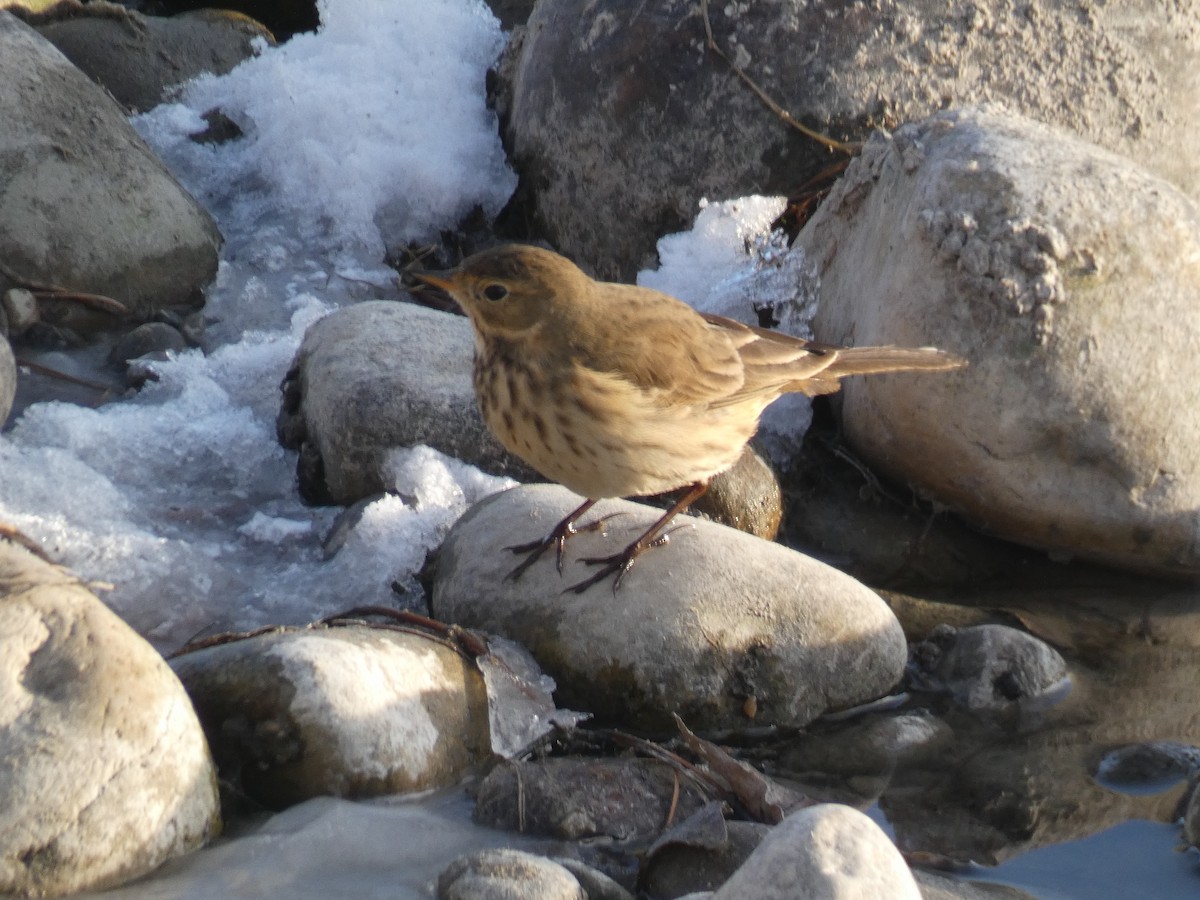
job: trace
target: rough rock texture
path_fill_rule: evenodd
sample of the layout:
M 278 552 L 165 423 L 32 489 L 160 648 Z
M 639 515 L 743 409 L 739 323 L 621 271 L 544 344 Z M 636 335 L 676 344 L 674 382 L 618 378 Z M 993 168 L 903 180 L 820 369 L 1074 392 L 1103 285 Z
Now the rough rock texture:
M 879 597 L 843 573 L 788 549 L 709 522 L 682 518 L 668 545 L 644 553 L 614 593 L 611 579 L 579 595 L 563 590 L 589 574 L 579 558 L 616 553 L 659 515 L 654 509 L 623 501 L 604 501 L 584 519 L 622 512 L 607 524 L 607 534 L 581 533 L 567 544 L 564 576 L 556 572 L 551 551 L 516 582 L 504 578 L 517 561 L 506 545 L 542 538 L 580 499 L 559 486 L 534 485 L 503 492 L 475 505 L 451 530 L 437 558 L 432 607 L 436 617 L 509 637 L 525 645 L 558 685 L 557 702 L 633 728 L 672 729 L 670 713 L 677 712 L 696 730 L 774 724 L 799 727 L 827 710 L 851 706 L 882 695 L 895 683 L 904 665 L 906 645 L 898 623 Z
M 257 37 L 273 42 L 267 29 L 247 17 L 224 10 L 206 10 L 169 17 L 147 16 L 114 4 L 93 2 L 85 6 L 61 4 L 49 13 L 49 21 L 31 20 L 31 24 L 78 68 L 110 92 L 117 101 L 134 112 L 145 111 L 170 98 L 171 89 L 203 73 L 224 74 L 253 54 L 250 41 Z
M 481 675 L 469 661 L 439 642 L 416 635 L 361 627 L 282 631 L 192 652 L 171 661 L 195 704 L 225 780 L 238 784 L 245 793 L 269 807 L 281 807 L 323 794 L 357 797 L 424 790 L 453 783 L 490 754 L 487 703 Z
M 1032 118 L 1054 123 L 1137 160 L 1195 197 L 1200 193 L 1200 156 L 1190 151 L 1190 138 L 1200 120 L 1200 11 L 1195 4 L 1164 5 L 1145 0 L 1116 6 L 1055 0 L 1008 0 L 950 8 L 934 0 L 895 0 L 847 6 L 776 0 L 769 2 L 708 4 L 714 36 L 726 55 L 796 119 L 834 138 L 863 140 L 874 126 L 889 128 L 926 117 L 942 107 L 997 100 Z M 700 4 L 691 0 L 652 0 L 632 8 L 616 0 L 545 0 L 537 4 L 502 65 L 499 104 L 509 146 L 533 220 L 553 245 L 605 277 L 630 278 L 654 256 L 655 239 L 692 221 L 699 198 L 722 199 L 756 193 L 788 193 L 837 157 L 784 123 L 706 44 Z
M 1200 574 L 1200 458 L 1190 450 L 1200 442 L 1200 408 L 1193 402 L 1196 374 L 1189 371 L 1200 344 L 1200 207 L 1166 183 L 1110 153 L 1042 125 L 990 109 L 948 112 L 869 144 L 797 240 L 817 265 L 822 281 L 821 305 L 812 326 L 818 339 L 830 343 L 936 345 L 969 357 L 970 369 L 935 379 L 852 378 L 842 392 L 845 431 L 861 453 L 882 470 L 923 490 L 988 532 L 1028 545 L 1109 564 L 1175 575 Z
M 202 730 L 184 690 L 160 656 L 68 572 L 43 561 L 8 540 L 0 539 L 0 768 L 0 893 L 58 895 L 110 886 L 143 875 L 170 858 L 196 848 L 219 830 L 216 776 Z
M 897 900 L 920 900 L 921 894 L 906 863 L 885 833 L 867 816 L 850 807 L 836 804 L 822 804 L 792 814 L 772 831 L 731 878 L 713 896 L 714 900 L 739 900 L 752 897 L 756 900 L 790 900 L 797 896 L 797 887 L 803 885 L 802 896 L 809 900 L 858 897 Z
M 36 32 L 5 11 L 0 13 L 0 122 L 0 222 L 0 293 L 12 285 L 13 278 L 106 295 L 125 305 L 134 318 L 145 318 L 163 307 L 196 306 L 202 302 L 201 290 L 215 275 L 220 236 L 211 218 L 177 183 L 125 119 L 124 111 Z M 80 331 L 115 323 L 107 313 L 82 314 L 86 306 L 43 302 L 41 316 L 51 325 L 58 316 Z

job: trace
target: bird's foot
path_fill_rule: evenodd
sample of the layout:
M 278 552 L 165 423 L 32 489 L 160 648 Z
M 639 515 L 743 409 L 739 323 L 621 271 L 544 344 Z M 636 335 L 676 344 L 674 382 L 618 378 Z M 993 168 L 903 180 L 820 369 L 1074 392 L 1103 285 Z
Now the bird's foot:
M 544 538 L 523 544 L 505 547 L 516 555 L 527 554 L 526 558 L 507 574 L 506 579 L 515 581 L 545 553 L 552 545 L 556 550 L 556 566 L 560 575 L 563 571 L 565 544 L 568 538 L 579 533 L 594 531 L 603 531 L 608 521 L 623 513 L 615 513 L 604 516 L 584 526 L 576 526 L 575 523 L 596 501 L 588 500 L 557 524 L 553 530 Z
M 667 544 L 672 533 L 686 526 L 680 525 L 647 541 L 644 535 L 620 552 L 606 557 L 583 557 L 580 561 L 589 566 L 602 566 L 600 570 L 590 577 L 564 590 L 580 595 L 593 585 L 598 583 L 615 573 L 616 577 L 613 582 L 614 596 L 625 575 L 632 567 L 635 561 L 645 550 Z

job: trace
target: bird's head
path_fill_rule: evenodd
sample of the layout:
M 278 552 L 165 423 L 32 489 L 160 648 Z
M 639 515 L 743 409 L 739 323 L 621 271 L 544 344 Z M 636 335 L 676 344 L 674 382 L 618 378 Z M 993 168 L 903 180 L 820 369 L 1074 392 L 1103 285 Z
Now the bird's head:
M 510 338 L 526 335 L 541 326 L 567 325 L 572 309 L 581 303 L 590 281 L 587 275 L 565 257 L 534 246 L 511 244 L 492 248 L 470 256 L 454 269 L 442 272 L 413 272 L 415 279 L 445 291 L 462 307 L 482 335 Z

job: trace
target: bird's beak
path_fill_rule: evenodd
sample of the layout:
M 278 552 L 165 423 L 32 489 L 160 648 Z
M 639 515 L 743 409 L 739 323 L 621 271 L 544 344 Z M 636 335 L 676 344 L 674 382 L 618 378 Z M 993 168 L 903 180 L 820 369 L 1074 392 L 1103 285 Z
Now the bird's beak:
M 414 271 L 409 273 L 413 278 L 422 283 L 427 284 L 440 289 L 452 295 L 456 287 L 454 281 L 450 278 L 445 277 L 448 273 L 441 273 Z

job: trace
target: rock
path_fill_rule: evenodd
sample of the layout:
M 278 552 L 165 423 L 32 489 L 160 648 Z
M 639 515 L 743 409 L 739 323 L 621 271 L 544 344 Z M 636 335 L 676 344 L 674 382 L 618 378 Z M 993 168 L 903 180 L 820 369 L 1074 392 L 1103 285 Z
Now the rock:
M 36 299 L 30 290 L 19 288 L 12 288 L 5 291 L 0 299 L 0 312 L 4 317 L 7 323 L 8 333 L 14 336 L 20 335 L 39 322 L 40 314 Z
M 690 892 L 715 890 L 737 870 L 771 831 L 770 827 L 761 823 L 723 819 L 722 801 L 714 801 L 699 812 L 681 822 L 661 837 L 648 852 L 638 874 L 638 887 L 645 895 L 653 897 L 678 897 Z
M 1200 748 L 1179 741 L 1157 740 L 1128 745 L 1110 750 L 1098 764 L 1096 777 L 1100 783 L 1113 789 L 1134 792 L 1161 790 L 1200 771 Z
M 1185 808 L 1183 819 L 1183 837 L 1189 846 L 1200 846 L 1200 801 L 1198 797 L 1200 790 L 1195 789 L 1199 781 L 1192 784 Z
M 188 343 L 179 330 L 164 322 L 151 322 L 142 324 L 120 338 L 113 346 L 109 354 L 109 362 L 122 368 L 131 361 L 150 354 L 163 354 L 167 352 L 180 352 L 187 349 Z
M 111 886 L 143 875 L 170 858 L 196 849 L 220 829 L 216 777 L 202 731 L 184 690 L 160 656 L 67 571 L 47 563 L 12 542 L 0 539 L 0 760 L 0 894 L 59 895 Z
M 1023 631 L 999 624 L 984 624 L 961 629 L 940 625 L 923 641 L 912 646 L 910 657 L 910 678 L 917 689 L 946 691 L 965 707 L 975 711 L 1004 709 L 1032 699 L 1051 700 L 1064 695 L 1068 673 L 1065 662 L 1057 652 L 1043 641 Z
M 6 337 L 0 334 L 0 427 L 4 424 L 12 407 L 16 392 L 17 376 L 15 361 L 11 348 Z
M 675 772 L 668 764 L 653 760 L 629 758 L 585 758 L 562 757 L 494 767 L 478 788 L 474 817 L 477 822 L 493 827 L 571 840 L 607 837 L 622 841 L 647 841 L 657 838 L 674 807 L 678 818 L 686 817 L 704 804 L 704 797 L 684 780 L 676 804 L 671 803 L 676 784 Z
M 590 900 L 573 873 L 557 862 L 522 851 L 507 849 L 492 849 L 466 855 L 454 861 L 438 878 L 437 893 L 438 900 Z
M 201 10 L 170 17 L 146 16 L 113 3 L 59 3 L 44 16 L 27 20 L 73 64 L 108 91 L 121 104 L 133 112 L 143 112 L 170 98 L 172 89 L 204 73 L 224 74 L 254 54 L 251 42 L 258 37 L 273 45 L 274 40 L 263 26 L 245 16 L 225 10 Z
M 907 865 L 886 834 L 867 816 L 849 807 L 836 804 L 820 804 L 793 814 L 777 825 L 747 860 L 713 896 L 715 900 L 794 898 L 801 884 L 805 900 L 820 900 L 847 897 L 885 897 L 891 900 L 920 900 L 921 894 Z
M 794 774 L 819 773 L 823 776 L 842 774 L 853 777 L 871 774 L 889 775 L 902 765 L 936 764 L 936 760 L 951 749 L 955 736 L 953 730 L 939 719 L 922 710 L 907 714 L 870 718 L 827 733 L 811 733 L 791 742 L 779 752 L 778 764 L 783 770 Z
M 443 644 L 419 635 L 350 625 L 346 627 L 281 630 L 175 657 L 171 664 L 191 695 L 225 779 L 267 807 L 280 808 L 319 795 L 358 797 L 425 790 L 454 783 L 490 754 L 487 701 L 481 676 L 472 664 Z
M 126 306 L 134 320 L 147 318 L 163 307 L 200 305 L 203 288 L 215 275 L 220 236 L 211 218 L 179 185 L 127 122 L 123 110 L 37 33 L 5 11 L 0 11 L 0 118 L 6 125 L 0 136 L 0 291 L 16 285 L 50 284 L 77 291 L 106 295 Z M 85 333 L 115 324 L 113 315 L 76 302 L 41 300 L 41 317 L 46 323 Z
M 1200 312 L 1193 301 L 1200 281 L 1200 208 L 1172 187 L 1120 158 L 1041 125 L 991 109 L 948 112 L 897 132 L 894 140 L 873 140 L 803 231 L 797 242 L 819 267 L 823 298 L 812 327 L 818 339 L 829 343 L 935 345 L 969 356 L 971 368 L 935 378 L 895 376 L 850 380 L 841 393 L 845 434 L 872 466 L 929 494 L 987 532 L 1056 554 L 1175 576 L 1199 574 L 1200 458 L 1186 450 L 1200 440 L 1200 412 L 1190 400 L 1193 377 L 1186 372 L 1200 338 Z
M 535 477 L 531 470 L 501 447 L 491 435 L 476 408 L 472 383 L 473 336 L 467 319 L 409 304 L 370 300 L 338 311 L 315 323 L 306 334 L 283 386 L 284 399 L 277 425 L 281 444 L 301 451 L 301 493 L 311 502 L 347 504 L 385 490 L 382 467 L 390 449 L 422 443 L 495 474 Z
M 831 162 L 830 150 L 784 122 L 706 43 L 700 4 L 687 0 L 653 0 L 630 16 L 620 0 L 561 0 L 539 3 L 511 44 L 502 65 L 497 103 L 513 163 L 522 176 L 521 207 L 551 244 L 607 278 L 629 280 L 653 258 L 656 239 L 689 223 L 701 198 L 723 199 L 754 193 L 790 193 Z M 889 1 L 856 7 L 852 16 L 833 15 L 822 5 L 789 0 L 778 3 L 709 3 L 708 8 L 716 43 L 771 99 L 805 125 L 838 140 L 864 140 L 875 125 L 891 129 L 946 107 L 996 100 L 1025 115 L 1058 125 L 1137 160 L 1194 197 L 1200 196 L 1200 160 L 1187 142 L 1200 120 L 1200 97 L 1193 81 L 1200 40 L 1200 9 L 1170 8 L 1145 0 L 1118 9 L 1093 3 L 1084 14 L 1069 0 L 975 4 L 948 15 L 944 3 Z M 1030 77 L 1029 60 L 1037 60 L 1052 77 Z
M 748 445 L 735 465 L 712 480 L 708 492 L 693 505 L 693 511 L 705 514 L 717 522 L 746 532 L 769 541 L 776 538 L 782 517 L 782 490 L 773 468 L 754 448 Z
M 674 729 L 669 714 L 677 711 L 694 731 L 748 726 L 747 710 L 756 707 L 755 725 L 801 726 L 827 710 L 845 708 L 882 695 L 895 683 L 903 665 L 906 644 L 894 616 L 874 593 L 838 571 L 778 545 L 712 523 L 685 518 L 667 546 L 646 552 L 614 592 L 610 580 L 578 595 L 563 590 L 588 574 L 578 559 L 617 552 L 656 519 L 658 511 L 624 501 L 603 501 L 592 510 L 591 517 L 623 513 L 607 525 L 607 534 L 583 532 L 567 545 L 565 576 L 558 575 L 550 552 L 515 582 L 505 578 L 517 560 L 505 546 L 543 537 L 580 499 L 559 486 L 537 485 L 514 488 L 480 502 L 456 523 L 440 550 L 434 577 L 432 608 L 439 619 L 504 635 L 526 646 L 558 686 L 558 705 L 585 710 L 633 729 Z

